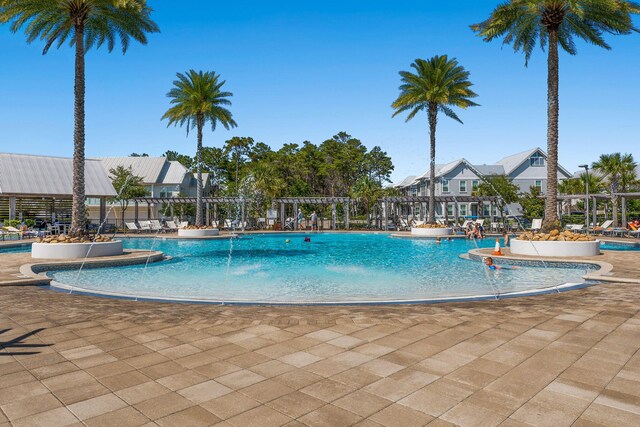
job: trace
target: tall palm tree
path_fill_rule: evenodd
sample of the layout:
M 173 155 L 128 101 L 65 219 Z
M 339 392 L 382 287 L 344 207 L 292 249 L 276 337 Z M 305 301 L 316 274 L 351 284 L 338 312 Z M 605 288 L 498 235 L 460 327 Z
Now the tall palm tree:
M 168 126 L 175 125 L 186 125 L 187 137 L 190 129 L 197 128 L 196 168 L 197 172 L 196 205 L 196 216 L 195 223 L 199 226 L 203 225 L 203 211 L 202 194 L 203 190 L 202 175 L 202 149 L 203 127 L 209 121 L 214 131 L 219 123 L 226 129 L 237 126 L 232 117 L 232 113 L 224 106 L 232 105 L 228 98 L 234 95 L 230 92 L 221 91 L 225 81 L 220 80 L 220 76 L 214 72 L 207 72 L 190 70 L 185 74 L 177 73 L 177 80 L 173 82 L 174 87 L 167 94 L 173 106 L 166 111 L 162 118 L 168 120 Z
M 158 26 L 150 19 L 152 9 L 147 6 L 145 0 L 0 0 L 0 23 L 9 22 L 11 31 L 17 32 L 24 26 L 28 44 L 38 39 L 45 42 L 43 54 L 47 53 L 54 43 L 58 48 L 68 41 L 75 49 L 74 119 L 73 191 L 71 235 L 82 235 L 86 227 L 84 166 L 85 156 L 85 53 L 94 46 L 98 48 L 105 43 L 109 53 L 114 49 L 116 41 L 120 41 L 123 53 L 128 49 L 131 38 L 143 44 L 147 44 L 147 33 L 159 32 Z
M 437 55 L 427 60 L 417 59 L 410 65 L 416 72 L 403 71 L 399 73 L 401 78 L 400 94 L 391 107 L 396 110 L 393 115 L 394 117 L 402 112 L 409 111 L 406 121 L 410 121 L 421 111 L 426 111 L 428 116 L 430 139 L 430 166 L 428 223 L 435 223 L 435 170 L 436 148 L 436 129 L 439 112 L 461 123 L 462 122 L 451 107 L 466 108 L 479 105 L 470 100 L 478 96 L 470 88 L 473 84 L 468 80 L 469 72 L 459 65 L 455 58 L 449 59 L 447 55 Z
M 538 42 L 543 49 L 548 44 L 548 66 L 547 87 L 548 91 L 547 120 L 547 182 L 545 212 L 543 230 L 550 230 L 559 226 L 557 211 L 558 161 L 559 71 L 558 46 L 573 56 L 577 53 L 574 39 L 579 38 L 591 44 L 610 49 L 603 37 L 604 33 L 617 34 L 628 34 L 636 30 L 633 25 L 631 14 L 640 12 L 640 5 L 626 0 L 510 0 L 498 6 L 486 21 L 470 26 L 486 42 L 502 37 L 505 44 L 511 44 L 515 51 L 523 51 L 527 65 L 534 48 Z
M 592 168 L 602 174 L 606 183 L 607 190 L 610 195 L 613 213 L 613 226 L 618 227 L 618 198 L 615 194 L 621 191 L 625 191 L 632 182 L 636 180 L 635 171 L 637 164 L 634 160 L 631 154 L 612 153 L 614 154 L 604 154 L 600 156 L 599 160 L 592 164 Z

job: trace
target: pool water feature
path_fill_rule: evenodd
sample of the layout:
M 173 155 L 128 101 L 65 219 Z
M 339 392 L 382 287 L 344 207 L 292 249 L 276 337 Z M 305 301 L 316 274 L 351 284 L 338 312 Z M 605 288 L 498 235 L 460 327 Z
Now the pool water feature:
M 553 288 L 566 283 L 582 283 L 588 267 L 583 264 L 498 270 L 488 272 L 481 262 L 461 259 L 459 255 L 475 248 L 477 243 L 462 239 L 444 240 L 439 244 L 434 240 L 390 238 L 388 234 L 359 234 L 322 233 L 318 234 L 282 234 L 246 235 L 233 241 L 233 255 L 229 264 L 229 243 L 225 240 L 196 240 L 158 239 L 156 249 L 172 256 L 171 260 L 145 265 L 85 269 L 80 277 L 73 271 L 55 271 L 48 274 L 58 283 L 96 293 L 107 293 L 130 297 L 219 302 L 313 303 L 335 302 L 419 301 L 452 298 L 483 297 Z M 149 249 L 150 239 L 125 239 L 124 247 L 131 249 Z M 493 247 L 495 239 L 485 239 L 478 242 L 481 247 Z

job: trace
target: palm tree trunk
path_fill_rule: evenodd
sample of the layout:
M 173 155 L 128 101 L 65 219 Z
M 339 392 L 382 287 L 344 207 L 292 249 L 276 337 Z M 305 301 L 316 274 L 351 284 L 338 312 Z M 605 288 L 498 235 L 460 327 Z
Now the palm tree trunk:
M 436 138 L 437 116 L 437 104 L 431 102 L 428 107 L 428 116 L 430 131 L 430 169 L 429 192 L 429 211 L 427 223 L 434 224 L 435 222 L 435 170 L 436 148 Z
M 84 29 L 83 23 L 75 23 L 75 71 L 74 94 L 74 139 L 72 205 L 72 220 L 70 230 L 70 235 L 77 236 L 84 234 L 86 226 L 85 199 L 85 178 L 84 180 L 85 156 L 85 68 Z
M 196 162 L 197 174 L 196 197 L 196 213 L 195 224 L 199 226 L 203 225 L 203 220 L 202 216 L 203 208 L 202 195 L 203 191 L 202 174 L 202 150 L 203 128 L 204 122 L 203 118 L 199 116 L 197 119 L 197 143 Z
M 618 183 L 615 178 L 612 183 L 611 190 L 612 217 L 613 222 L 612 225 L 614 227 L 618 227 L 619 223 L 618 222 L 618 197 L 614 194 L 618 194 Z
M 558 144 L 559 134 L 558 129 L 559 107 L 559 67 L 558 44 L 558 30 L 554 28 L 549 28 L 548 75 L 548 104 L 547 157 L 547 185 L 545 205 L 545 214 L 543 222 L 542 229 L 547 232 L 559 226 L 557 212 L 558 160 Z

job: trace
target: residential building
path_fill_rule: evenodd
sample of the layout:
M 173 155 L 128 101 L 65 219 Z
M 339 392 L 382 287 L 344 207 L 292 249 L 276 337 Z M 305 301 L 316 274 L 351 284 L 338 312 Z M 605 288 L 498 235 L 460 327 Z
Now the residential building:
M 447 164 L 437 164 L 435 168 L 436 174 L 435 192 L 436 196 L 447 195 L 454 196 L 471 196 L 485 176 L 504 175 L 514 184 L 518 186 L 520 192 L 528 192 L 532 186 L 538 187 L 543 194 L 546 190 L 547 178 L 547 155 L 541 148 L 534 148 L 529 150 L 506 157 L 490 165 L 484 164 L 480 165 L 472 164 L 469 160 L 462 158 Z M 418 176 L 410 176 L 394 186 L 409 196 L 428 196 L 430 170 Z M 489 203 L 482 204 L 474 203 L 459 203 L 459 212 L 461 216 L 489 216 Z M 558 180 L 569 179 L 571 175 L 563 166 L 558 167 Z M 515 204 L 509 206 L 509 213 L 516 215 L 521 213 L 521 207 Z M 436 216 L 444 216 L 444 204 L 438 204 L 436 208 Z M 449 216 L 453 216 L 454 205 L 448 204 Z M 415 215 L 420 215 L 419 210 Z
M 98 159 L 101 163 L 104 170 L 110 175 L 110 171 L 120 166 L 131 169 L 133 175 L 141 177 L 143 184 L 147 190 L 147 196 L 159 198 L 180 196 L 189 197 L 196 197 L 197 174 L 190 172 L 187 168 L 177 161 L 170 161 L 165 157 L 109 157 Z M 154 204 L 138 203 L 140 218 L 148 218 L 159 219 L 169 216 L 169 212 L 164 212 L 161 205 Z M 122 219 L 121 208 L 118 203 L 110 203 L 107 208 L 109 221 Z M 209 173 L 203 173 L 203 195 L 208 195 L 212 192 Z M 88 203 L 91 220 L 96 218 L 96 200 L 90 199 Z M 135 216 L 135 206 L 130 206 L 125 212 L 125 219 L 133 220 Z

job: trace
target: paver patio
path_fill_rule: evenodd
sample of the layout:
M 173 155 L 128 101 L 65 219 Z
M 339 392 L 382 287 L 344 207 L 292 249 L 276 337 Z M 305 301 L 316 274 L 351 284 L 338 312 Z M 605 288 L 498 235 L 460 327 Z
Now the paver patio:
M 566 293 L 500 301 L 431 305 L 338 307 L 247 307 L 138 302 L 65 294 L 34 287 L 0 287 L 0 425 L 153 425 L 289 426 L 302 425 L 314 426 L 531 425 L 640 425 L 640 287 L 633 284 L 606 284 Z

